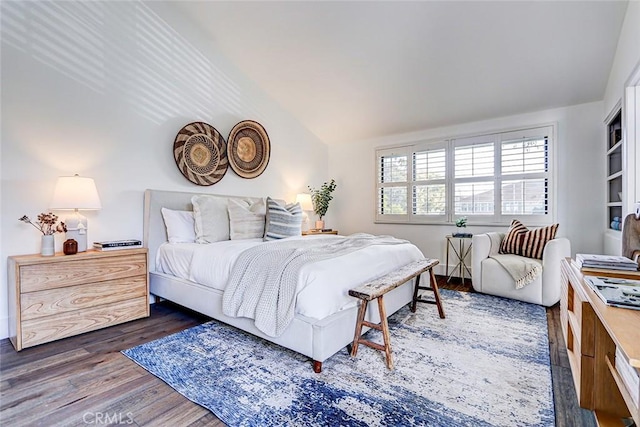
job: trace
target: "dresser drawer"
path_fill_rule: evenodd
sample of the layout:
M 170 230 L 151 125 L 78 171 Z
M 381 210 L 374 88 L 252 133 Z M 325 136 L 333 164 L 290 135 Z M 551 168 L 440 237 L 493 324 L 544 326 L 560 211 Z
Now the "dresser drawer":
M 146 254 L 136 254 L 132 255 L 114 256 L 94 259 L 89 263 L 81 259 L 56 263 L 27 265 L 20 267 L 20 273 L 21 293 L 37 291 L 110 280 L 135 276 L 146 275 Z
M 149 308 L 146 295 L 123 302 L 119 302 L 57 314 L 53 316 L 49 316 L 23 321 L 21 334 L 23 347 L 27 347 L 48 342 L 117 324 L 148 316 Z
M 108 304 L 146 296 L 147 290 L 147 280 L 146 275 L 124 278 L 106 281 L 26 293 L 21 294 L 21 319 L 24 321 L 66 312 Z

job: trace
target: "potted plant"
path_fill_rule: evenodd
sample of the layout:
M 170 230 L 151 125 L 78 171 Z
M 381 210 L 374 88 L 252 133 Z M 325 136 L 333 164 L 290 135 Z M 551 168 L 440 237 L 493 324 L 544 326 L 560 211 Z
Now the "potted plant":
M 459 217 L 455 222 L 456 227 L 460 230 L 467 227 L 467 217 Z M 460 231 L 452 234 L 453 237 L 467 238 L 472 236 L 472 233 L 468 233 Z
M 331 193 L 335 190 L 336 186 L 335 180 L 332 178 L 330 182 L 324 182 L 320 188 L 316 189 L 309 186 L 309 189 L 312 201 L 314 212 L 318 215 L 319 219 L 316 223 L 316 229 L 324 229 L 324 222 L 323 218 L 326 214 L 332 197 Z

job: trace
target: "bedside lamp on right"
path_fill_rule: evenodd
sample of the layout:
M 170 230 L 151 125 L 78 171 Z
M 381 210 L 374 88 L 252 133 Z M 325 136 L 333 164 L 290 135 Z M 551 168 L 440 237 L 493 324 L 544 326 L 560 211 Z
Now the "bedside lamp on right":
M 312 202 L 311 195 L 307 193 L 301 193 L 296 195 L 296 202 L 300 204 L 301 208 L 303 211 L 303 231 L 307 231 L 309 228 L 309 218 L 308 211 L 313 211 L 313 206 Z
M 79 213 L 79 210 L 96 210 L 101 209 L 101 205 L 96 186 L 93 178 L 80 177 L 77 173 L 76 175 L 59 177 L 57 181 L 50 207 L 53 210 L 75 210 L 72 215 L 64 219 L 64 222 L 67 227 L 66 238 L 76 240 L 78 245 L 77 252 L 83 252 L 87 250 L 87 241 L 88 223 L 87 218 Z

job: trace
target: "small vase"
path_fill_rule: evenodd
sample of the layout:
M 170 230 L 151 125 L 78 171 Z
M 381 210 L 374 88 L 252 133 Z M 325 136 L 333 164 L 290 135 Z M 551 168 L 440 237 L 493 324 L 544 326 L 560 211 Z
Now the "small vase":
M 73 239 L 69 239 L 64 242 L 63 247 L 63 253 L 66 255 L 73 255 L 77 253 L 78 249 L 78 244 L 76 240 Z
M 325 226 L 324 220 L 317 220 L 315 223 L 315 229 L 320 230 L 324 229 L 324 224 Z
M 54 235 L 43 235 L 41 238 L 41 255 L 44 256 L 53 256 L 55 253 L 55 244 Z

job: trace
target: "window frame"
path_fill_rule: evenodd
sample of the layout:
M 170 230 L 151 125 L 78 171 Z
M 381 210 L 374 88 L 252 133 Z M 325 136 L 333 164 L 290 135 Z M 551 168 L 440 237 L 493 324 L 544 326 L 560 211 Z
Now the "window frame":
M 549 123 L 532 126 L 506 129 L 498 131 L 455 136 L 433 140 L 422 140 L 402 145 L 377 147 L 374 151 L 376 169 L 374 203 L 374 223 L 391 223 L 453 225 L 460 216 L 467 216 L 469 225 L 489 225 L 502 226 L 509 225 L 512 219 L 517 219 L 529 225 L 540 226 L 556 223 L 557 199 L 557 169 L 556 165 L 557 123 Z M 445 215 L 413 214 L 413 187 L 429 181 L 414 181 L 413 170 L 414 154 L 430 150 L 437 150 L 445 147 Z M 540 215 L 524 214 L 515 215 L 502 213 L 502 183 L 514 180 L 539 179 L 547 179 L 547 197 L 548 213 Z M 405 187 L 407 192 L 407 214 L 380 214 L 378 208 L 381 187 L 390 186 L 380 183 L 379 169 L 381 158 L 390 154 L 404 154 L 407 158 L 407 181 L 393 185 Z M 547 168 L 546 172 L 526 172 L 502 175 L 502 148 L 504 143 L 520 139 L 526 140 L 547 138 Z M 455 177 L 455 151 L 456 147 L 486 143 L 490 140 L 494 146 L 494 175 L 486 177 Z M 492 182 L 494 191 L 494 211 L 492 215 L 472 214 L 455 214 L 455 188 L 457 183 L 488 182 Z

